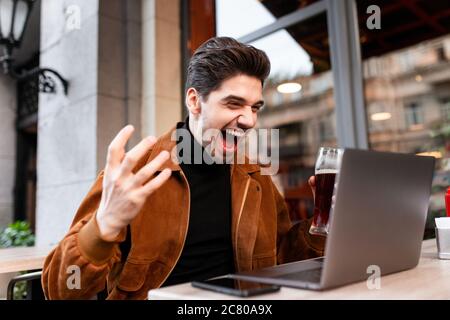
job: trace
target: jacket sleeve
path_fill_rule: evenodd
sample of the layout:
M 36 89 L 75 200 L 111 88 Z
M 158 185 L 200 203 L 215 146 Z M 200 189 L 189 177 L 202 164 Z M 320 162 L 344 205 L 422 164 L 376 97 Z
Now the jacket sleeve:
M 105 288 L 108 275 L 120 262 L 121 254 L 118 244 L 126 238 L 126 227 L 113 242 L 106 242 L 101 239 L 95 216 L 101 197 L 103 177 L 103 172 L 101 172 L 87 195 L 82 202 L 78 210 L 68 233 L 53 251 L 47 257 L 44 264 L 42 278 L 42 286 L 47 299 L 90 299 Z
M 292 223 L 289 216 L 289 211 L 283 198 L 274 185 L 273 186 L 277 210 L 277 263 L 280 264 L 319 257 L 324 255 L 325 242 L 326 238 L 321 236 L 317 236 L 309 234 L 309 229 L 312 222 L 312 218 L 293 224 Z

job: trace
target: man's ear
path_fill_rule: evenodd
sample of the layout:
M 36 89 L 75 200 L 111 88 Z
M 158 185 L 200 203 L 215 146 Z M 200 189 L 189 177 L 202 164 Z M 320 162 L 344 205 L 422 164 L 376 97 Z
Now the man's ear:
M 190 113 L 194 115 L 196 115 L 200 114 L 201 110 L 200 98 L 198 93 L 195 88 L 190 87 L 186 92 L 186 105 Z

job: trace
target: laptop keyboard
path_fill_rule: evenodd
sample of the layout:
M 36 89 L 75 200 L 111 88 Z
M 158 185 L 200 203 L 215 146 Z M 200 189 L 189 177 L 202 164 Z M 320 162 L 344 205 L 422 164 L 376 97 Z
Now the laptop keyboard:
M 281 278 L 291 280 L 297 280 L 307 282 L 319 283 L 321 278 L 322 268 L 315 268 L 317 269 L 302 270 L 304 271 L 295 272 L 281 275 L 276 278 Z

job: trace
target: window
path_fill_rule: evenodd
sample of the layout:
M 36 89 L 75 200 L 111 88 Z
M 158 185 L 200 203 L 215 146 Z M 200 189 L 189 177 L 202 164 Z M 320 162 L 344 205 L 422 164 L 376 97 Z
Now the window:
M 323 118 L 319 123 L 319 133 L 320 141 L 321 145 L 331 146 L 335 146 L 336 145 L 334 137 L 335 135 L 335 122 L 334 113 L 331 113 L 331 114 Z
M 415 1 L 410 3 L 403 1 L 380 2 L 382 17 L 382 28 L 378 30 L 368 30 L 364 19 L 360 19 L 359 27 L 361 43 L 361 55 L 363 59 L 363 74 L 366 111 L 369 130 L 368 136 L 370 148 L 375 150 L 428 155 L 436 157 L 436 164 L 426 229 L 424 238 L 434 237 L 434 217 L 444 215 L 444 188 L 450 184 L 450 124 L 449 109 L 450 75 L 450 37 L 448 25 L 448 17 L 444 13 L 450 10 L 449 2 L 433 1 Z M 364 0 L 357 0 L 358 15 L 367 17 L 365 10 L 374 1 Z
M 271 100 L 272 105 L 274 106 L 278 106 L 282 104 L 283 102 L 283 95 L 279 92 L 275 90 L 271 90 L 269 100 Z
M 411 102 L 413 103 L 408 103 L 405 108 L 406 126 L 409 128 L 414 128 L 412 129 L 419 127 L 424 123 L 423 115 L 423 111 L 421 105 L 415 102 Z
M 231 37 L 238 38 L 250 33 L 275 22 L 279 18 L 304 8 L 318 1 L 319 0 L 286 0 L 282 1 L 274 0 L 216 0 L 216 9 L 217 35 L 226 35 Z

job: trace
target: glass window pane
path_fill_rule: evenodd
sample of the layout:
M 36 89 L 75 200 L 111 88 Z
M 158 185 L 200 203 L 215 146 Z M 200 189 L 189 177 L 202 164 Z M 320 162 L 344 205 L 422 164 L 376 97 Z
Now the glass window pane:
M 4 1 L 0 1 L 0 30 L 2 34 L 2 37 L 8 37 L 10 33 L 11 29 L 12 16 L 13 6 L 13 1 L 11 0 L 2 0 Z
M 13 36 L 15 40 L 19 40 L 19 39 L 22 34 L 28 12 L 28 6 L 25 2 L 19 1 L 18 1 L 16 5 L 15 19 L 13 29 Z
M 307 6 L 320 0 L 285 0 L 281 1 L 277 0 L 216 0 L 216 10 L 217 32 L 217 36 L 228 36 L 238 38 L 257 30 L 274 22 L 278 18 Z
M 363 64 L 366 110 L 368 119 L 369 140 L 370 148 L 376 150 L 431 155 L 437 158 L 425 238 L 433 237 L 434 233 L 434 217 L 445 215 L 444 194 L 445 188 L 450 185 L 450 120 L 449 116 L 450 94 L 450 33 L 449 17 L 445 18 L 446 11 L 450 17 L 450 3 L 437 1 L 422 1 L 410 2 L 392 1 L 381 3 L 381 30 L 371 30 L 367 28 L 364 16 L 369 1 L 357 0 L 360 17 L 360 29 Z
M 329 52 L 326 14 L 324 13 L 269 35 L 250 44 L 266 52 L 271 62 L 271 72 L 263 91 L 265 106 L 258 116 L 257 126 L 261 128 L 278 128 L 280 132 L 280 171 L 273 179 L 285 197 L 290 209 L 291 217 L 294 221 L 306 218 L 312 213 L 312 195 L 306 180 L 314 173 L 315 158 L 320 145 L 336 146 L 336 138 L 333 89 L 333 80 Z

